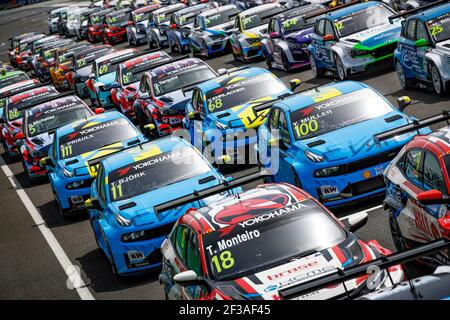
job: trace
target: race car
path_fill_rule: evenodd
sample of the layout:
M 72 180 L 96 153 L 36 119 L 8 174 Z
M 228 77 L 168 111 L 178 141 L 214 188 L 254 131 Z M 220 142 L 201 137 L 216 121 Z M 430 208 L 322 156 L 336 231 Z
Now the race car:
M 40 102 L 56 96 L 60 93 L 51 85 L 40 87 L 21 92 L 8 98 L 4 110 L 6 117 L 4 120 L 2 136 L 3 136 L 3 147 L 10 160 L 16 158 L 20 153 L 19 147 L 21 143 L 20 136 L 16 136 L 22 132 L 22 127 L 24 111 L 28 108 Z
M 316 87 L 284 99 L 273 104 L 264 125 L 260 129 L 261 145 L 268 145 L 271 152 L 281 156 L 270 159 L 260 154 L 263 167 L 271 166 L 273 174 L 268 181 L 292 183 L 302 188 L 325 205 L 329 207 L 336 207 L 384 193 L 385 185 L 382 174 L 389 163 L 416 133 L 410 133 L 380 144 L 373 138 L 377 133 L 413 122 L 415 120 L 402 112 L 411 101 L 409 97 L 398 98 L 398 108 L 394 107 L 382 95 L 372 88 L 360 82 L 344 81 Z M 429 133 L 429 128 L 423 128 L 421 133 Z
M 85 50 L 93 47 L 93 46 L 84 42 L 80 42 L 72 44 L 66 47 L 60 47 L 53 53 L 54 57 L 54 60 L 49 69 L 50 74 L 52 82 L 59 91 L 70 90 L 69 79 L 69 73 L 74 67 L 73 61 L 72 57 L 77 53 L 85 51 Z
M 293 93 L 280 80 L 267 70 L 257 67 L 240 69 L 199 84 L 193 88 L 192 98 L 186 106 L 185 117 L 183 123 L 185 129 L 189 130 L 192 144 L 202 150 L 209 146 L 213 148 L 211 155 L 218 161 L 220 157 L 224 157 L 225 162 L 241 164 L 254 161 L 254 151 L 253 147 L 257 141 L 257 135 L 241 136 L 249 129 L 256 129 L 263 123 L 268 110 L 263 110 L 255 113 L 252 107 L 269 103 L 275 99 Z M 295 89 L 294 83 L 300 80 L 293 80 L 291 90 Z M 218 139 L 218 135 L 223 139 Z M 200 138 L 197 129 L 201 135 Z M 219 165 L 224 163 L 215 163 Z M 200 124 L 199 128 L 195 127 Z
M 146 31 L 146 36 L 148 45 L 150 49 L 155 48 L 153 47 L 159 48 L 168 47 L 168 40 L 166 32 L 169 28 L 170 20 L 172 14 L 182 9 L 186 8 L 186 5 L 181 3 L 171 4 L 173 5 L 164 6 L 152 12 L 150 16 Z
M 339 220 L 319 202 L 298 187 L 284 183 L 280 184 L 263 184 L 237 195 L 224 194 L 222 198 L 200 208 L 192 208 L 179 218 L 172 231 L 162 245 L 163 267 L 159 278 L 164 287 L 166 298 L 175 300 L 184 299 L 219 300 L 243 299 L 256 300 L 278 300 L 282 291 L 291 289 L 311 279 L 323 277 L 390 254 L 389 250 L 381 246 L 376 240 L 362 241 L 353 233 L 367 222 L 368 216 L 365 212 L 347 216 Z M 155 207 L 156 214 L 163 215 L 169 209 L 183 206 L 189 201 L 199 201 L 207 195 L 217 194 L 230 188 L 261 179 L 261 173 L 240 177 L 238 181 L 228 181 L 218 186 L 201 191 Z M 370 290 L 367 274 L 335 286 L 331 286 L 296 299 L 324 299 L 341 296 L 348 292 L 356 297 Z M 401 264 L 391 267 L 389 275 L 385 270 L 380 272 L 377 287 L 383 288 L 390 287 L 403 280 L 404 275 Z
M 238 14 L 235 20 L 235 24 L 229 39 L 231 46 L 234 59 L 246 62 L 259 58 L 262 54 L 262 49 L 261 38 L 263 34 L 267 32 L 268 24 L 270 18 L 284 11 L 283 6 L 278 3 L 269 3 L 253 8 L 244 11 Z
M 89 79 L 85 82 L 88 89 L 90 98 L 92 104 L 100 107 L 109 108 L 114 106 L 111 96 L 111 85 L 115 82 L 117 69 L 119 64 L 136 56 L 139 54 L 139 50 L 134 48 L 130 49 L 120 50 L 107 55 L 103 55 L 94 62 L 91 75 L 89 75 Z
M 89 16 L 94 13 L 101 11 L 102 10 L 98 7 L 91 7 L 87 8 L 84 8 L 81 10 L 78 18 L 74 25 L 75 33 L 77 40 L 82 40 L 86 39 L 89 26 L 88 24 L 89 22 Z
M 374 1 L 359 3 L 352 2 L 338 6 L 328 10 L 325 16 L 316 21 L 314 32 L 311 36 L 311 43 L 308 48 L 310 56 L 311 68 L 315 77 L 320 77 L 328 71 L 334 72 L 338 79 L 343 80 L 354 74 L 365 72 L 384 62 L 391 62 L 401 32 L 401 19 L 388 19 L 396 13 L 382 2 Z
M 145 72 L 165 64 L 171 60 L 171 57 L 163 51 L 162 51 L 143 54 L 119 64 L 117 73 L 116 74 L 116 82 L 111 85 L 111 98 L 114 104 L 117 108 L 119 110 L 134 122 L 136 122 L 135 111 L 133 106 L 138 94 L 139 84 L 142 76 Z
M 137 98 L 134 103 L 134 107 L 137 122 L 140 126 L 141 130 L 145 131 L 148 125 L 154 125 L 152 134 L 159 136 L 170 134 L 174 129 L 181 128 L 186 106 L 191 97 L 193 87 L 197 84 L 208 80 L 217 77 L 217 73 L 206 63 L 196 58 L 189 58 L 182 56 L 164 65 L 147 72 L 142 76 L 139 87 Z
M 38 40 L 47 37 L 43 34 L 38 34 L 33 36 L 26 38 L 20 41 L 19 45 L 14 50 L 10 52 L 10 60 L 15 60 L 14 65 L 21 70 L 29 70 L 28 65 L 28 58 L 31 54 L 31 51 L 33 43 Z
M 23 71 L 18 71 L 20 70 L 14 71 L 8 71 L 5 69 L 0 69 L 0 89 L 10 85 L 13 84 L 17 83 L 21 81 L 28 80 L 29 78 L 27 74 Z
M 185 8 L 178 11 L 173 14 L 170 19 L 169 29 L 167 32 L 168 44 L 170 49 L 172 53 L 177 52 L 182 53 L 189 53 L 191 50 L 190 45 L 189 36 L 192 30 L 195 17 L 203 11 L 207 10 L 211 8 L 209 4 L 205 3 L 201 3 L 196 5 Z
M 309 65 L 309 60 L 308 47 L 310 43 L 310 36 L 313 31 L 316 18 L 307 19 L 307 15 L 325 11 L 326 7 L 320 4 L 310 4 L 288 10 L 274 17 L 270 20 L 267 33 L 262 39 L 262 53 L 268 68 L 279 68 L 287 72 L 296 69 Z
M 450 127 L 448 126 L 428 135 L 418 135 L 399 152 L 383 173 L 386 183 L 386 197 L 383 202 L 385 208 L 389 210 L 390 227 L 393 241 L 397 249 L 401 250 L 444 237 L 450 239 L 450 212 L 448 208 L 449 200 L 450 180 L 448 175 L 450 171 L 448 154 L 450 142 L 449 135 Z M 395 139 L 399 136 L 427 126 L 449 120 L 450 116 L 447 111 L 443 112 L 390 131 L 380 133 L 374 137 L 381 142 Z M 447 259 L 450 258 L 447 252 Z
M 223 53 L 230 49 L 229 44 L 229 31 L 233 28 L 235 16 L 241 11 L 234 5 L 227 5 L 205 11 L 199 14 L 195 19 L 193 28 L 189 36 L 191 50 L 195 56 L 200 55 L 207 58 L 211 55 L 216 54 Z
M 91 198 L 86 201 L 86 205 L 89 209 L 91 223 L 98 245 L 108 258 L 112 267 L 113 273 L 118 276 L 132 275 L 148 270 L 154 270 L 160 267 L 162 261 L 160 247 L 164 239 L 170 232 L 175 222 L 188 208 L 199 207 L 199 203 L 190 203 L 158 215 L 153 211 L 154 206 L 170 201 L 186 194 L 191 194 L 193 189 L 200 191 L 215 186 L 226 179 L 209 164 L 203 156 L 192 146 L 184 140 L 174 137 L 166 137 L 116 153 L 101 161 L 97 177 L 91 188 Z
M 52 100 L 45 102 L 40 102 L 35 106 L 28 109 L 24 112 L 23 131 L 17 134 L 15 138 L 23 140 L 20 149 L 22 163 L 28 182 L 30 183 L 47 175 L 47 169 L 40 164 L 40 160 L 47 156 L 50 145 L 53 143 L 53 136 L 56 129 L 72 122 L 90 117 L 96 114 L 79 98 L 72 95 L 63 94 L 49 98 Z M 96 113 L 101 113 L 102 109 L 95 109 Z
M 86 208 L 84 201 L 89 198 L 91 184 L 97 174 L 98 166 L 102 158 L 120 150 L 146 141 L 145 137 L 138 130 L 125 116 L 116 111 L 110 111 L 60 127 L 55 131 L 53 143 L 48 152 L 48 157 L 41 159 L 41 165 L 47 167 L 51 188 L 61 215 L 64 218 Z
M 67 39 L 62 39 L 58 41 L 51 42 L 41 47 L 40 53 L 33 56 L 31 62 L 29 62 L 32 66 L 33 74 L 42 82 L 46 82 L 51 80 L 50 68 L 55 65 L 55 53 L 59 50 L 66 50 L 70 46 L 76 45 L 73 40 Z
M 160 8 L 162 6 L 159 4 L 151 4 L 144 7 L 135 10 L 131 12 L 130 17 L 130 21 L 133 23 L 127 27 L 127 38 L 130 46 L 136 46 L 147 43 L 146 35 L 146 31 L 149 19 L 151 12 Z
M 406 21 L 403 25 L 401 35 L 396 49 L 394 53 L 395 65 L 401 86 L 405 89 L 409 89 L 415 85 L 424 86 L 431 84 L 435 92 L 440 95 L 444 95 L 450 91 L 450 5 L 448 1 L 439 1 L 395 15 L 394 17 L 406 17 Z
M 70 90 L 74 90 L 80 98 L 88 98 L 89 96 L 88 87 L 87 89 L 86 82 L 92 73 L 93 65 L 95 60 L 105 55 L 108 55 L 115 52 L 115 49 L 108 45 L 100 45 L 98 46 L 91 47 L 73 55 L 72 60 L 72 66 L 73 70 L 69 70 L 66 76 L 69 83 Z
M 49 34 L 59 33 L 58 32 L 58 22 L 63 12 L 67 12 L 68 8 L 69 7 L 61 7 L 63 8 L 58 8 L 53 10 L 49 12 L 49 16 L 47 21 L 48 26 L 48 30 Z
M 128 20 L 131 9 L 123 9 L 115 11 L 108 13 L 105 17 L 106 27 L 103 31 L 102 38 L 103 44 L 115 44 L 127 41 L 127 27 L 132 23 Z
M 21 34 L 13 37 L 9 39 L 10 41 L 10 51 L 8 55 L 9 60 L 11 65 L 16 68 L 18 67 L 17 62 L 15 58 L 16 54 L 19 50 L 21 41 L 36 35 L 38 33 L 34 32 L 29 32 L 27 33 Z
M 91 14 L 88 19 L 87 40 L 91 43 L 95 43 L 101 41 L 102 41 L 102 37 L 104 29 L 106 28 L 106 25 L 105 16 L 110 13 L 115 11 L 114 10 L 113 8 L 107 8 L 109 9 L 102 10 Z
M 46 50 L 46 47 L 55 45 L 62 41 L 72 41 L 69 39 L 64 39 L 57 35 L 51 35 L 53 36 L 48 36 L 35 41 L 32 43 L 30 53 L 28 57 L 24 66 L 24 70 L 28 71 L 29 69 L 34 74 L 37 62 L 37 58 L 43 54 L 43 49 Z

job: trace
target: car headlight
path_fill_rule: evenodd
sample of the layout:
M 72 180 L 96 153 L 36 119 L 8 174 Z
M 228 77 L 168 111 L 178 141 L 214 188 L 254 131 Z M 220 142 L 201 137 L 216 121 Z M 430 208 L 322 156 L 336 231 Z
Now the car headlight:
M 126 242 L 135 241 L 139 240 L 140 239 L 145 236 L 145 231 L 136 231 L 138 232 L 133 232 L 125 234 L 122 237 L 122 241 Z
M 66 187 L 69 190 L 78 189 L 83 188 L 90 187 L 91 180 L 79 180 L 79 181 L 75 181 L 67 184 Z
M 215 124 L 218 129 L 222 130 L 226 130 L 228 127 L 227 125 L 222 123 L 218 121 L 216 121 Z
M 357 56 L 366 55 L 370 53 L 370 51 L 368 50 L 353 49 L 349 49 L 349 55 L 353 57 Z
M 321 177 L 325 177 L 336 176 L 342 174 L 342 170 L 340 166 L 331 166 L 333 167 L 322 168 L 324 169 L 319 169 L 314 172 L 314 177 L 321 178 Z
M 317 163 L 321 162 L 325 159 L 323 157 L 312 152 L 308 150 L 305 151 L 305 156 L 310 160 Z
M 247 38 L 246 40 L 250 45 L 261 41 L 260 38 Z
M 116 221 L 120 224 L 118 225 L 125 226 L 131 226 L 131 221 L 125 218 L 119 214 L 116 214 L 115 217 Z
M 63 175 L 67 178 L 71 178 L 75 175 L 73 173 L 65 168 L 62 168 Z
M 30 154 L 32 158 L 36 158 L 40 159 L 46 156 L 47 154 L 44 152 L 37 150 L 32 150 L 31 149 Z

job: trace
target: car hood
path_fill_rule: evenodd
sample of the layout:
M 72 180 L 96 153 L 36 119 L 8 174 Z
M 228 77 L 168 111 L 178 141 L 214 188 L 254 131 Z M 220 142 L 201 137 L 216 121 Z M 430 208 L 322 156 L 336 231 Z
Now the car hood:
M 165 107 L 178 110 L 180 111 L 184 111 L 187 103 L 189 102 L 192 96 L 192 91 L 188 91 L 184 93 L 183 94 L 182 90 L 176 90 L 178 91 L 171 92 L 166 94 L 162 96 L 158 96 L 157 99 L 163 102 Z
M 320 278 L 326 275 L 334 273 L 340 268 L 345 268 L 357 265 L 366 259 L 372 260 L 371 256 L 365 258 L 365 254 L 370 255 L 369 251 L 376 255 L 379 255 L 367 245 L 358 240 L 352 235 L 338 245 L 301 258 L 293 259 L 289 262 L 283 263 L 250 276 L 241 278 L 218 285 L 220 287 L 228 287 L 226 291 L 230 292 L 232 296 L 243 299 L 279 299 L 279 290 L 296 286 L 314 279 Z M 299 298 L 320 299 L 328 299 L 346 293 L 342 285 L 338 285 L 320 290 Z M 345 284 L 350 292 L 364 281 L 360 278 L 350 280 Z M 385 273 L 383 279 L 385 279 Z
M 448 54 L 450 54 L 450 39 L 448 40 L 436 43 L 436 49 L 443 51 Z
M 107 85 L 115 82 L 116 74 L 115 72 L 112 72 L 105 75 L 101 76 L 99 76 L 96 81 L 97 82 L 102 83 Z
M 242 33 L 247 37 L 252 38 L 261 38 L 263 33 L 264 34 L 265 34 L 267 30 L 268 24 L 264 24 L 257 27 L 243 31 Z
M 138 29 L 145 30 L 148 24 L 148 20 L 144 20 L 146 21 L 141 21 L 137 23 L 136 22 L 136 26 Z
M 310 151 L 325 158 L 325 162 L 337 162 L 348 163 L 349 160 L 353 161 L 362 158 L 377 154 L 384 151 L 401 147 L 409 141 L 416 133 L 410 133 L 404 134 L 392 139 L 389 139 L 378 144 L 375 140 L 373 136 L 377 134 L 400 126 L 408 123 L 404 116 L 397 120 L 388 123 L 384 120 L 399 114 L 395 111 L 380 117 L 365 121 L 336 130 L 311 139 L 301 140 L 307 148 Z M 304 152 L 298 150 L 297 154 L 299 159 L 304 157 Z
M 53 143 L 54 133 L 48 134 L 50 133 L 46 132 L 36 136 L 28 138 L 28 143 L 29 143 L 34 146 L 34 150 L 38 150 L 44 152 L 48 152 L 49 146 Z
M 217 26 L 205 29 L 205 30 L 213 35 L 222 35 L 229 34 L 227 31 L 234 28 L 234 22 L 232 21 L 222 24 L 218 25 Z
M 398 40 L 400 36 L 401 26 L 397 24 L 384 23 L 385 24 L 372 28 L 341 38 L 341 41 L 348 44 L 350 46 L 358 45 L 363 46 L 370 48 L 381 45 L 386 43 L 393 42 Z
M 309 28 L 290 33 L 285 36 L 286 41 L 290 41 L 295 42 L 300 44 L 305 43 L 310 43 L 310 36 L 313 32 L 313 27 Z
M 216 197 L 194 202 L 173 210 L 169 210 L 156 215 L 154 211 L 154 207 L 160 204 L 176 199 L 185 195 L 192 194 L 193 190 L 201 190 L 216 185 L 220 182 L 220 178 L 218 174 L 211 172 L 205 174 L 156 189 L 132 198 L 111 203 L 112 208 L 121 215 L 127 219 L 132 221 L 134 225 L 139 226 L 158 224 L 164 224 L 174 222 L 180 215 L 184 213 L 190 208 L 198 208 L 218 198 Z M 206 177 L 214 175 L 217 179 L 201 184 L 197 181 Z M 126 209 L 120 207 L 131 203 L 134 205 Z

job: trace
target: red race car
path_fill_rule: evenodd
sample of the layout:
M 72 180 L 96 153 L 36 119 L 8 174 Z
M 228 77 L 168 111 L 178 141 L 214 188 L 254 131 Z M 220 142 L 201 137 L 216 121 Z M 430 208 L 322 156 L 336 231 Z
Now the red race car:
M 103 32 L 102 39 L 104 44 L 115 44 L 127 41 L 127 26 L 132 25 L 132 21 L 130 21 L 130 15 L 131 9 L 127 8 L 112 12 L 106 15 L 105 19 L 106 27 Z
M 416 135 L 399 153 L 385 170 L 384 175 L 387 186 L 386 197 L 383 204 L 390 212 L 389 216 L 392 236 L 394 243 L 399 251 L 420 244 L 445 237 L 450 239 L 450 212 L 448 207 L 450 203 L 450 125 L 428 135 Z M 444 121 L 450 121 L 450 115 L 449 111 L 444 112 L 399 128 L 379 134 L 375 137 L 379 142 Z
M 108 9 L 93 13 L 89 16 L 88 21 L 87 40 L 91 43 L 95 43 L 101 41 L 102 41 L 103 38 L 102 38 L 105 27 L 106 29 L 106 24 L 105 19 L 106 15 L 114 11 L 114 10 L 115 9 L 112 8 Z

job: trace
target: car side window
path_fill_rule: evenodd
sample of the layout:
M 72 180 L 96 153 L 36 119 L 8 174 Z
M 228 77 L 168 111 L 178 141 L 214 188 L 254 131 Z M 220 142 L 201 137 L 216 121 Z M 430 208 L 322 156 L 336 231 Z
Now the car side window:
M 412 40 L 416 39 L 415 38 L 415 34 L 417 22 L 415 19 L 409 21 L 407 27 L 406 26 L 406 31 L 404 36 L 409 39 Z
M 332 35 L 334 38 L 335 34 L 334 29 L 332 23 L 330 21 L 326 20 L 325 26 L 325 30 L 324 35 Z
M 270 24 L 269 22 L 268 32 L 269 34 L 275 31 L 275 19 L 271 19 Z
M 317 22 L 316 21 L 315 28 L 315 33 L 320 36 L 324 36 L 325 28 L 325 24 L 326 20 L 324 19 L 322 19 Z
M 193 108 L 199 113 L 201 117 L 205 117 L 204 102 L 202 98 L 202 95 L 200 90 L 196 89 L 193 95 Z
M 189 233 L 188 234 L 189 229 L 184 225 L 178 225 L 175 238 L 175 249 L 178 255 L 183 262 L 184 264 L 186 261 L 187 247 L 188 243 L 188 239 Z
M 143 92 L 144 94 L 146 91 L 146 86 L 145 88 L 146 79 L 145 75 L 143 76 L 142 76 L 139 87 L 139 91 Z
M 194 231 L 189 228 L 189 239 L 187 247 L 187 261 L 186 266 L 187 264 L 188 269 L 195 271 L 197 275 L 201 275 L 202 273 L 200 255 L 197 235 Z
M 430 190 L 435 189 L 441 191 L 445 196 L 447 193 L 447 191 L 445 182 L 441 167 L 437 158 L 429 151 L 425 152 L 425 157 L 423 167 L 423 184 L 424 190 Z
M 291 141 L 290 142 L 290 137 L 287 123 L 285 114 L 284 112 L 280 110 L 279 119 L 279 123 L 278 128 L 280 133 L 280 137 L 284 142 L 285 144 L 289 145 Z
M 422 188 L 422 165 L 423 151 L 419 149 L 414 149 L 407 152 L 405 157 L 404 172 L 407 178 L 418 187 Z
M 428 42 L 426 43 L 430 43 L 430 40 L 428 32 L 423 22 L 418 22 L 417 25 L 416 35 L 416 39 L 414 40 L 424 39 Z
M 273 109 L 270 115 L 268 125 L 270 131 L 272 131 L 272 129 L 277 129 L 278 121 L 279 117 L 280 109 L 276 108 L 277 109 Z
M 236 17 L 235 21 L 234 28 L 236 28 L 240 30 L 240 21 L 239 17 Z

